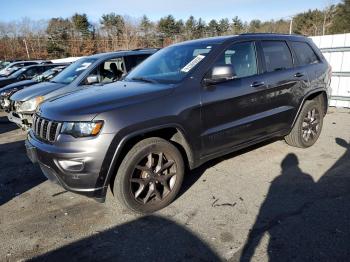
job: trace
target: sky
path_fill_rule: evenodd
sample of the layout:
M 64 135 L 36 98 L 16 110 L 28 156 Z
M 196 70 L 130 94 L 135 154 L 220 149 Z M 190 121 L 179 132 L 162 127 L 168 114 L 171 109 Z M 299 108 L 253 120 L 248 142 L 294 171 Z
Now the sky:
M 208 21 L 225 17 L 231 18 L 235 16 L 238 16 L 245 21 L 249 21 L 253 19 L 267 20 L 272 19 L 287 18 L 299 12 L 305 11 L 309 9 L 322 8 L 330 4 L 338 3 L 341 0 L 171 0 L 100 0 L 11 0 L 1 4 L 0 13 L 0 21 L 5 22 L 20 20 L 25 17 L 35 20 L 48 19 L 54 17 L 69 17 L 76 13 L 86 13 L 92 22 L 98 22 L 102 14 L 114 12 L 123 15 L 128 15 L 135 18 L 138 18 L 145 14 L 152 20 L 155 21 L 164 16 L 171 14 L 176 18 L 186 20 L 191 14 L 197 18 L 201 17 Z

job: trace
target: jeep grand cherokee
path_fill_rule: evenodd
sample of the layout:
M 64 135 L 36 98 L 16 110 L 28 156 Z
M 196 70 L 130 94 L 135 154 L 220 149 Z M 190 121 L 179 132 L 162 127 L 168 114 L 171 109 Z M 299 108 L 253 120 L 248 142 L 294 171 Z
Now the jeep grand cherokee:
M 273 137 L 284 137 L 289 145 L 305 148 L 314 144 L 320 135 L 323 119 L 327 111 L 331 70 L 329 65 L 310 39 L 300 36 L 261 34 L 248 34 L 190 41 L 167 47 L 149 58 L 136 68 L 122 81 L 99 88 L 84 90 L 43 103 L 33 120 L 33 128 L 29 133 L 26 144 L 28 155 L 34 162 L 38 162 L 44 174 L 68 190 L 103 201 L 110 185 L 116 199 L 133 211 L 144 213 L 153 212 L 166 206 L 174 200 L 181 187 L 186 168 L 193 169 L 209 160 Z

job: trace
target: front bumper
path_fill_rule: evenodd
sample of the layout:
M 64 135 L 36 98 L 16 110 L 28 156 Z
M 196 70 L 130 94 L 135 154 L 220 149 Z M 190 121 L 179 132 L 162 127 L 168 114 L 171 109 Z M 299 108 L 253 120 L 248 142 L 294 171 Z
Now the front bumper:
M 14 123 L 24 130 L 28 130 L 31 126 L 32 124 L 32 120 L 33 114 L 20 114 L 16 112 L 12 111 L 10 111 L 7 116 L 9 121 Z
M 4 110 L 8 109 L 10 105 L 10 103 L 9 99 L 2 96 L 0 96 L 0 108 Z
M 66 135 L 59 135 L 56 142 L 49 144 L 38 140 L 30 130 L 26 142 L 27 155 L 33 163 L 38 163 L 45 176 L 51 181 L 60 185 L 66 190 L 83 195 L 94 198 L 100 201 L 104 200 L 106 191 L 105 184 L 106 175 L 103 166 L 104 160 L 109 146 L 112 142 L 114 134 L 100 134 L 99 136 L 91 138 L 76 138 Z

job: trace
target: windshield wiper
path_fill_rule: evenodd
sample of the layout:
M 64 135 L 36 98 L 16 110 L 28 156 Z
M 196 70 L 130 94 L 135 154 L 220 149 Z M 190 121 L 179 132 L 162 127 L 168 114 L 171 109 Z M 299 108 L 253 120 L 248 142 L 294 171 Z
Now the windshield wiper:
M 132 80 L 141 81 L 149 83 L 157 83 L 157 81 L 155 81 L 155 80 L 143 77 L 135 77 L 131 78 Z
M 59 83 L 61 82 L 57 82 L 55 81 L 51 80 L 48 82 L 55 83 Z

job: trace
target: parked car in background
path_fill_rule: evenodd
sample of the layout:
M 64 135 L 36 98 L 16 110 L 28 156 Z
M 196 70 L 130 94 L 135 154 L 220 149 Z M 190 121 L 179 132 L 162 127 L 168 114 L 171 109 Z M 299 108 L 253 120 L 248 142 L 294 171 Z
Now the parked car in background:
M 4 68 L 1 70 L 0 71 L 0 77 L 7 77 L 14 73 L 20 69 L 27 66 L 31 65 L 42 64 L 48 64 L 53 62 L 42 60 L 36 60 L 34 61 L 16 61 L 9 64 Z
M 43 73 L 44 72 L 57 66 L 57 64 L 41 64 L 39 65 L 32 65 L 24 67 L 18 70 L 14 73 L 7 77 L 0 78 L 0 88 L 1 88 L 10 84 L 26 80 L 30 80 L 35 76 Z
M 41 82 L 45 82 L 50 80 L 63 70 L 65 68 L 69 65 L 67 64 L 54 64 L 52 65 L 56 67 L 51 68 L 43 73 L 35 75 L 31 80 L 24 80 L 16 83 L 10 84 L 2 88 L 0 88 L 0 109 L 7 111 L 9 110 L 10 102 L 9 97 L 16 92 L 23 89 L 33 85 Z
M 138 50 L 116 52 L 97 54 L 80 59 L 68 67 L 51 80 L 47 82 L 37 84 L 17 92 L 10 97 L 10 111 L 7 118 L 21 127 L 21 128 L 26 129 L 30 127 L 32 123 L 32 117 L 38 105 L 44 101 L 64 94 L 77 91 L 81 89 L 85 89 L 93 85 L 102 85 L 120 80 L 123 76 L 148 57 L 158 51 L 158 49 L 136 49 Z
M 317 140 L 321 132 L 323 119 L 327 111 L 331 74 L 331 69 L 324 57 L 311 40 L 303 36 L 266 34 L 248 34 L 197 40 L 181 43 L 163 49 L 151 57 L 126 76 L 124 80 L 92 91 L 84 90 L 47 101 L 39 107 L 26 143 L 29 158 L 40 165 L 43 172 L 50 180 L 55 181 L 68 190 L 103 201 L 110 185 L 115 198 L 126 207 L 136 212 L 147 213 L 161 209 L 173 201 L 180 190 L 186 168 L 196 168 L 207 161 L 274 137 L 284 137 L 289 145 L 304 148 L 312 146 Z
M 0 61 L 0 70 L 1 70 L 6 67 L 11 63 L 14 61 Z

